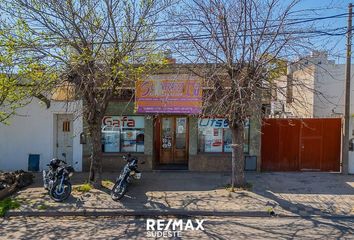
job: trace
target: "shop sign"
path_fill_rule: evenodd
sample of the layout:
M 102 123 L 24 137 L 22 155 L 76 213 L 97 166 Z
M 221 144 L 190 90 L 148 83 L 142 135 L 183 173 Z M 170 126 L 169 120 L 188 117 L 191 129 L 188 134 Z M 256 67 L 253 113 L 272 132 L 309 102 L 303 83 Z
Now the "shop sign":
M 229 123 L 227 119 L 221 118 L 199 118 L 198 121 L 198 126 L 201 128 L 205 127 L 216 128 L 229 128 Z
M 136 105 L 136 111 L 139 113 L 172 113 L 195 114 L 200 114 L 202 105 L 202 95 L 201 80 L 145 80 L 143 81 L 137 81 L 136 86 L 136 97 L 135 101 Z
M 102 126 L 103 128 L 108 127 L 116 127 L 124 129 L 125 128 L 144 128 L 144 117 L 142 116 L 105 116 L 102 120 Z
M 199 118 L 198 121 L 198 126 L 201 128 L 205 127 L 204 128 L 208 127 L 213 128 L 229 128 L 229 122 L 227 119 L 221 118 Z M 247 119 L 244 126 L 246 127 L 244 128 L 249 128 L 249 120 Z

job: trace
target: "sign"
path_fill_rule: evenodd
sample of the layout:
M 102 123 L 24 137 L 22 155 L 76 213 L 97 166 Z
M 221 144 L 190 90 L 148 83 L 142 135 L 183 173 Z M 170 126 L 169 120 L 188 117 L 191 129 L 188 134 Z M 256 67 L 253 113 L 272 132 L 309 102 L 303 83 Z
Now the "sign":
M 102 128 L 110 127 L 123 128 L 121 129 L 130 128 L 144 128 L 144 117 L 142 116 L 104 116 L 102 120 Z
M 136 111 L 139 113 L 172 113 L 195 114 L 200 114 L 202 105 L 202 95 L 201 80 L 145 80 L 143 81 L 137 81 L 136 86 L 136 97 L 135 101 L 136 105 Z
M 221 118 L 199 118 L 198 121 L 198 127 L 200 128 L 204 128 L 208 127 L 213 128 L 229 128 L 229 122 L 227 119 Z M 246 120 L 244 127 L 247 128 L 249 128 L 249 120 Z
M 205 127 L 216 128 L 229 128 L 229 123 L 227 119 L 221 118 L 199 118 L 198 121 L 198 126 L 201 128 Z

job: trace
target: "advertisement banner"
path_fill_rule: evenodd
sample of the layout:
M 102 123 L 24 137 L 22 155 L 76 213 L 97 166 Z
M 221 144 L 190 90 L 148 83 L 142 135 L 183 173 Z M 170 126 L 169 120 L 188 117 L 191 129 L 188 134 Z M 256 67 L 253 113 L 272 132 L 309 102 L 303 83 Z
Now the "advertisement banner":
M 171 113 L 194 114 L 200 114 L 202 105 L 202 96 L 201 81 L 197 80 L 141 80 L 136 82 L 136 98 L 135 100 L 137 113 Z

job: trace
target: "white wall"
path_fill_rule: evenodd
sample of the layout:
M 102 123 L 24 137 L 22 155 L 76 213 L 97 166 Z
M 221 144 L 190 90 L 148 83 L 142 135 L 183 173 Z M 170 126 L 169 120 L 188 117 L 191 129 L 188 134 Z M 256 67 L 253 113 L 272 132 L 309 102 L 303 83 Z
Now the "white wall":
M 329 117 L 335 114 L 343 113 L 344 107 L 345 91 L 344 93 L 345 75 L 345 65 L 341 64 L 324 64 L 316 66 L 315 89 L 322 94 L 315 94 L 314 99 L 314 117 Z
M 76 171 L 82 171 L 82 146 L 80 143 L 80 134 L 83 128 L 82 118 L 80 112 L 82 105 L 81 101 L 69 104 L 62 102 L 51 102 L 51 106 L 48 110 L 38 99 L 34 99 L 30 104 L 18 110 L 17 115 L 10 120 L 10 125 L 5 125 L 0 123 L 0 170 L 6 171 L 23 169 L 28 171 L 28 158 L 29 154 L 40 154 L 40 170 L 45 169 L 47 164 L 54 157 L 55 135 L 55 114 L 62 113 L 74 113 L 74 128 L 73 151 L 73 166 Z

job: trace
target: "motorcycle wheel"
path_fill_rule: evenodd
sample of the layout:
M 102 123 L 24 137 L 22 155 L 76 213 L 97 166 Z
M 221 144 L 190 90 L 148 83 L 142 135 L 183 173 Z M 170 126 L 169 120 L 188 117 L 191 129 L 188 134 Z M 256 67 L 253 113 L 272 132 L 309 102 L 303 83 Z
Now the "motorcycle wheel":
M 62 185 L 62 189 L 60 189 L 60 181 L 55 182 L 50 190 L 49 194 L 52 199 L 57 202 L 61 202 L 65 200 L 70 196 L 72 188 L 71 183 L 67 181 L 64 181 Z
M 123 182 L 121 180 L 116 182 L 111 191 L 111 198 L 115 201 L 120 200 L 125 194 L 127 190 L 127 186 L 126 182 Z M 121 184 L 120 184 L 121 182 L 123 183 Z

